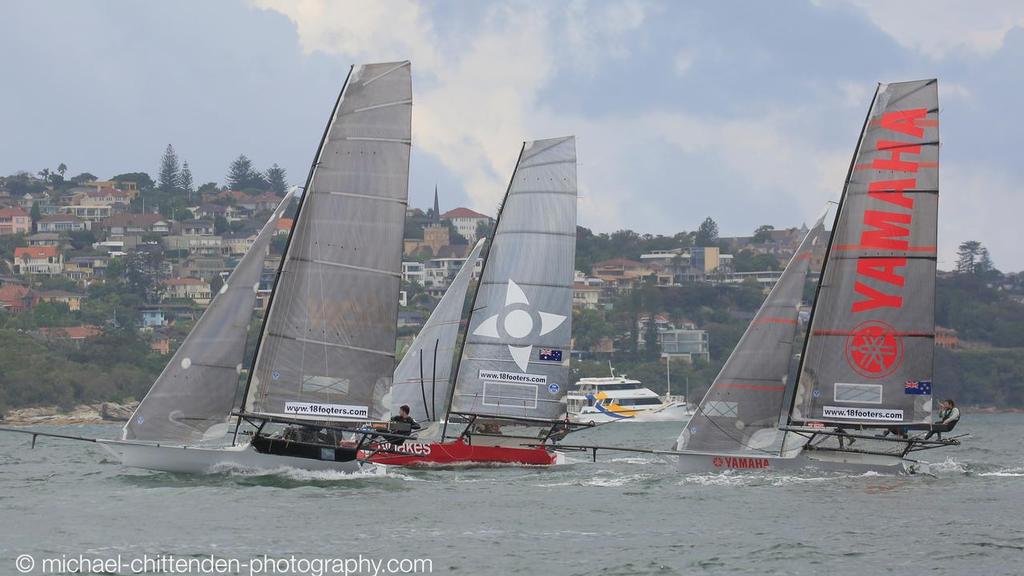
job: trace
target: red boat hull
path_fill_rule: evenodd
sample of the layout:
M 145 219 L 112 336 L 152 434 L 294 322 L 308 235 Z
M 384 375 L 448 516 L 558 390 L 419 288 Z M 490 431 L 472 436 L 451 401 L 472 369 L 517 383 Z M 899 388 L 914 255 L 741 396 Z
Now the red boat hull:
M 361 453 L 360 458 L 369 457 L 369 461 L 386 465 L 411 466 L 469 464 L 513 464 L 546 466 L 556 464 L 559 454 L 541 447 L 531 448 L 519 448 L 496 446 L 470 445 L 459 439 L 453 442 L 441 443 L 427 443 L 407 442 L 401 445 L 384 445 L 386 452 L 368 453 Z

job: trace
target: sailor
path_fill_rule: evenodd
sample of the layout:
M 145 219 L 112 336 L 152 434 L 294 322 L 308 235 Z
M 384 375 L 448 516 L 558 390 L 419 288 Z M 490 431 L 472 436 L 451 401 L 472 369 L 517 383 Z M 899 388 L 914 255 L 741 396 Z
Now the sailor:
M 407 405 L 402 405 L 399 410 L 399 414 L 391 418 L 391 423 L 397 423 L 398 426 L 392 426 L 392 431 L 403 434 L 408 434 L 413 431 L 421 429 L 421 425 L 410 416 L 411 408 Z M 394 444 L 403 444 L 406 439 L 400 438 L 390 440 Z
M 939 422 L 932 425 L 929 432 L 924 440 L 930 439 L 933 435 L 938 434 L 941 440 L 941 433 L 951 431 L 956 425 L 960 418 L 960 412 L 952 399 L 945 399 L 940 404 Z

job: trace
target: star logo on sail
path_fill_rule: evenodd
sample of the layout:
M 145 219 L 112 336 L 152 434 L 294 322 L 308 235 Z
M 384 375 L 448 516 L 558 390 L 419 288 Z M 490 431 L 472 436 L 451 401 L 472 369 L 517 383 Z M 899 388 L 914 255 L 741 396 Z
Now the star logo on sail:
M 513 280 L 509 279 L 506 290 L 505 306 L 502 312 L 485 318 L 473 332 L 474 335 L 498 339 L 504 335 L 514 340 L 523 340 L 532 335 L 543 336 L 557 329 L 567 318 L 566 316 L 539 311 L 535 315 L 525 308 L 531 305 L 524 291 Z M 519 345 L 508 344 L 508 349 L 513 359 L 522 372 L 526 372 L 533 348 L 533 344 Z
M 903 344 L 902 339 L 891 325 L 875 320 L 870 320 L 857 325 L 847 339 L 846 351 L 847 361 L 852 368 L 859 374 L 867 378 L 880 379 L 893 373 L 901 365 L 903 354 Z

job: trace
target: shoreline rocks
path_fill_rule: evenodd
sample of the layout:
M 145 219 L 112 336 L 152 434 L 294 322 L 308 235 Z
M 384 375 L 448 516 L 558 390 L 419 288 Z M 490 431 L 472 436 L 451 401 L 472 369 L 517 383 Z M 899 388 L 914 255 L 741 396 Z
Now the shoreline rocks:
M 122 404 L 111 402 L 78 405 L 68 412 L 56 406 L 49 406 L 15 409 L 9 411 L 0 421 L 5 425 L 37 425 L 41 424 L 58 425 L 115 423 L 128 421 L 139 402 L 133 402 Z

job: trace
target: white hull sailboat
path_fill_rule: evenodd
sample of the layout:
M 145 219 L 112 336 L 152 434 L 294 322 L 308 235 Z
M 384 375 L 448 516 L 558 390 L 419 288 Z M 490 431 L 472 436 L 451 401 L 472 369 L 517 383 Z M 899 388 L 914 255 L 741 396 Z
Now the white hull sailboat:
M 923 433 L 931 430 L 938 179 L 938 100 L 936 80 L 879 85 L 864 125 L 837 210 L 834 226 L 824 251 L 823 265 L 794 382 L 788 381 L 798 335 L 797 309 L 814 242 L 804 241 L 676 443 L 680 472 L 696 472 L 729 469 L 792 469 L 809 468 L 853 472 L 914 473 L 927 470 L 927 465 L 909 457 L 919 451 L 960 444 L 956 438 L 929 440 Z M 820 220 L 808 238 L 821 230 Z
M 237 399 L 247 337 L 268 245 L 290 197 L 285 198 L 174 355 L 115 441 L 27 431 L 34 436 L 51 436 L 97 442 L 127 466 L 182 473 L 205 473 L 231 467 L 252 470 L 291 468 L 353 472 L 363 468 L 359 453 L 371 440 L 407 438 L 405 434 L 391 434 L 387 426 L 395 353 L 403 228 L 408 192 L 412 95 L 410 65 L 408 61 L 353 66 L 332 111 L 303 190 L 258 337 L 256 351 L 239 409 Z M 234 434 L 228 435 L 231 418 L 236 417 Z

